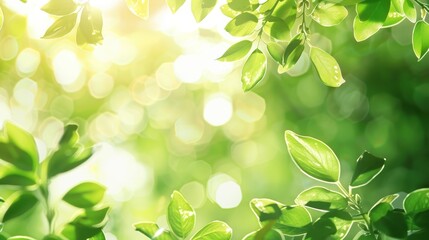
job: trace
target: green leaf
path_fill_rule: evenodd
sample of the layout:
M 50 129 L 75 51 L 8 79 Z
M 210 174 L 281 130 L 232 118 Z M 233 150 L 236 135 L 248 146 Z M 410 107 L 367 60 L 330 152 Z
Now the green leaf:
M 243 11 L 251 10 L 251 4 L 249 0 L 228 0 L 228 4 L 231 9 L 233 10 L 242 12 Z
M 76 146 L 71 146 L 65 145 L 67 146 L 63 146 L 53 153 L 51 157 L 48 160 L 48 177 L 50 178 L 57 175 L 71 170 L 75 168 L 88 160 L 92 155 L 92 148 L 84 148 L 78 145 Z
M 81 208 L 89 208 L 94 206 L 100 202 L 103 199 L 106 188 L 96 183 L 90 182 L 84 182 L 74 187 L 67 192 L 63 198 L 64 201 L 76 207 Z
M 386 159 L 377 157 L 365 151 L 357 160 L 357 164 L 351 180 L 350 186 L 355 188 L 360 187 L 366 185 L 370 182 L 379 174 L 380 174 L 384 167 Z
M 105 236 L 103 232 L 103 231 L 100 230 L 97 234 L 87 239 L 88 240 L 106 240 Z
M 78 45 L 93 44 L 98 44 L 102 42 L 103 38 L 102 33 L 103 21 L 101 13 L 99 9 L 91 7 L 88 5 L 86 5 L 83 10 L 81 14 L 80 22 L 78 28 L 77 27 L 76 41 Z
M 387 28 L 395 26 L 402 22 L 405 18 L 405 16 L 402 12 L 402 9 L 400 1 L 404 1 L 402 0 L 392 0 L 387 18 L 383 24 L 383 28 Z
M 269 31 L 269 35 L 273 38 L 283 41 L 289 41 L 291 36 L 290 35 L 290 29 L 288 23 L 287 23 L 283 20 L 280 18 L 273 18 L 275 19 L 270 26 Z M 267 23 L 265 26 L 269 26 Z
M 373 22 L 367 21 L 363 22 L 359 20 L 358 16 L 356 16 L 353 22 L 354 36 L 356 40 L 356 41 L 360 42 L 366 40 L 377 32 L 383 27 L 383 23 L 377 22 Z
M 7 205 L 7 208 L 3 216 L 3 222 L 6 222 L 12 219 L 20 216 L 29 211 L 35 206 L 38 201 L 38 200 L 32 193 L 26 192 L 20 192 L 13 195 L 8 199 L 3 207 Z
M 195 225 L 195 212 L 191 205 L 190 205 L 178 191 L 174 191 L 171 197 L 172 199 L 168 207 L 168 215 L 167 213 L 168 222 L 173 232 L 179 237 L 184 238 L 191 232 Z
M 78 125 L 74 124 L 69 124 L 64 127 L 64 132 L 60 140 L 59 144 L 62 145 L 68 145 L 73 146 L 78 143 L 79 139 L 78 129 Z
M 375 228 L 384 234 L 391 237 L 398 238 L 405 238 L 407 235 L 407 225 L 405 216 L 403 212 L 401 211 L 394 210 L 391 204 L 386 202 L 380 202 L 373 207 L 369 212 L 369 216 Z
M 304 45 L 305 41 L 304 38 L 305 38 L 303 33 L 296 35 L 291 41 L 286 48 L 283 56 L 282 63 L 284 71 L 287 71 L 294 66 L 301 56 L 304 50 Z
M 221 12 L 226 16 L 230 18 L 233 18 L 240 14 L 240 12 L 236 11 L 231 9 L 228 4 L 223 4 L 220 8 Z
M 327 145 L 321 141 L 311 137 L 298 135 L 291 131 L 285 131 L 285 138 L 289 153 L 293 160 L 299 168 L 302 171 L 309 176 L 317 180 L 321 181 L 334 183 L 339 181 L 340 173 L 340 164 L 338 159 L 334 152 Z
M 246 61 L 243 67 L 241 79 L 243 88 L 244 91 L 248 91 L 252 89 L 258 82 L 262 80 L 265 75 L 267 68 L 267 59 L 265 55 L 259 49 L 255 49 Z
M 107 212 L 108 214 L 110 208 L 108 207 L 103 207 L 105 208 L 95 209 L 85 209 L 85 211 L 80 215 L 76 217 L 73 221 L 73 223 L 84 225 L 89 227 L 100 228 L 104 227 L 106 224 L 108 219 Z
M 318 240 L 327 239 L 344 239 L 347 235 L 352 225 L 352 218 L 348 212 L 333 210 L 335 211 L 328 212 L 320 217 L 317 221 L 314 222 L 311 228 L 306 237 L 306 239 Z
M 53 234 L 48 234 L 50 235 L 46 235 L 43 239 L 44 240 L 64 240 L 64 238 L 60 236 Z
M 216 6 L 217 0 L 192 0 L 191 5 L 191 9 L 194 17 L 197 22 L 201 22 L 213 9 Z
M 290 235 L 290 236 L 303 234 L 307 232 L 310 225 L 311 225 L 312 219 L 310 213 L 304 207 L 300 206 L 288 206 L 281 209 L 282 214 L 275 224 L 273 228 L 279 230 L 283 234 Z
M 250 202 L 250 206 L 253 212 L 257 217 L 260 223 L 268 220 L 275 220 L 279 218 L 282 214 L 281 210 L 284 206 L 284 205 L 276 201 L 270 199 L 266 199 L 264 198 L 262 199 L 252 199 Z
M 0 29 L 1 31 L 3 24 L 4 20 L 4 16 L 1 6 L 0 9 Z
M 269 42 L 267 45 L 267 49 L 269 54 L 278 64 L 282 64 L 282 60 L 285 49 L 280 45 L 274 42 Z
M 297 16 L 297 11 L 296 2 L 294 1 L 280 1 L 277 5 L 277 6 L 272 13 L 272 17 L 277 17 L 281 19 L 286 23 L 288 24 L 288 29 L 292 29 L 295 23 Z
M 165 229 L 161 228 L 156 224 L 151 222 L 139 222 L 141 223 L 134 224 L 135 230 L 143 234 L 152 240 L 174 240 L 176 239 L 173 234 L 169 231 Z
M 346 198 L 341 194 L 323 187 L 317 187 L 313 187 L 302 192 L 298 196 L 295 200 L 296 204 L 320 210 L 327 210 L 325 211 L 334 210 L 340 210 L 348 208 L 348 202 Z
M 175 13 L 185 2 L 185 0 L 167 0 L 167 3 L 172 12 Z
M 34 173 L 28 172 L 21 170 L 9 165 L 10 166 L 4 165 L 0 165 L 0 184 L 5 185 L 26 186 L 36 185 L 35 175 Z
M 429 38 L 429 24 L 422 20 L 421 20 L 416 23 L 414 27 L 413 34 L 412 43 L 414 52 L 419 61 L 426 55 L 429 50 L 429 42 L 427 41 Z
M 414 23 L 416 22 L 417 16 L 417 12 L 413 3 L 411 0 L 404 0 L 403 5 L 403 11 L 408 20 Z
M 356 5 L 356 10 L 358 14 L 354 21 L 354 33 L 356 41 L 362 41 L 368 38 L 377 32 L 383 25 L 388 15 L 390 7 L 390 0 L 366 0 L 361 2 Z
M 229 47 L 222 56 L 217 59 L 220 61 L 227 61 L 225 62 L 235 61 L 240 59 L 247 55 L 250 50 L 252 46 L 252 42 L 248 40 L 243 40 L 241 41 L 236 43 Z
M 414 191 L 408 194 L 405 198 L 403 204 L 404 209 L 407 214 L 411 215 L 428 210 L 429 210 L 429 188 L 423 188 Z
M 320 2 L 311 14 L 312 19 L 319 23 L 321 25 L 327 27 L 334 26 L 339 24 L 347 17 L 348 13 L 347 9 L 343 6 L 332 3 L 330 3 Z
M 233 36 L 244 36 L 252 34 L 258 22 L 258 18 L 254 15 L 250 13 L 246 12 L 240 14 L 233 19 L 226 25 L 225 30 L 231 34 Z
M 63 16 L 57 19 L 46 31 L 43 37 L 41 38 L 48 39 L 57 38 L 62 37 L 69 33 L 74 27 L 76 24 L 77 13 L 76 13 L 68 15 L 64 16 Z
M 214 221 L 208 224 L 196 233 L 191 239 L 194 240 L 227 240 L 231 239 L 232 235 L 232 230 L 226 223 L 219 221 Z
M 332 56 L 321 49 L 316 47 L 312 47 L 310 51 L 310 57 L 312 62 L 315 67 L 320 78 L 325 85 L 332 87 L 338 87 L 342 85 L 345 81 L 342 76 L 340 68 L 336 60 Z
M 0 158 L 4 160 L 23 170 L 29 171 L 33 170 L 37 166 L 39 162 L 39 158 L 37 149 L 35 141 L 33 137 L 27 132 L 21 128 L 9 122 L 5 122 L 4 131 L 7 138 L 7 143 L 0 142 Z
M 12 236 L 14 237 L 9 237 L 8 240 L 36 240 L 36 239 L 31 237 L 25 236 Z
M 416 240 L 429 239 L 429 230 L 421 230 L 423 231 L 418 231 L 413 233 L 407 237 L 407 240 Z
M 51 0 L 40 9 L 50 14 L 55 15 L 61 16 L 68 15 L 76 11 L 77 7 L 76 3 L 72 0 Z
M 88 226 L 72 223 L 70 223 L 66 225 L 65 226 L 61 233 L 66 239 L 87 240 L 98 235 L 102 232 L 102 229 L 100 228 L 88 227 Z
M 143 19 L 147 19 L 147 18 L 149 15 L 149 0 L 126 0 L 126 3 L 131 12 L 137 16 Z M 171 9 L 170 3 L 168 2 Z M 174 2 L 178 2 L 180 1 L 176 1 Z

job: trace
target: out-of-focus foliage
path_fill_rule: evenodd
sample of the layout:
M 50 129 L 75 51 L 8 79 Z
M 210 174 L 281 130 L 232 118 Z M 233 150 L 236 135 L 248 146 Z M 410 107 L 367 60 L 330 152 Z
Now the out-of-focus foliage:
M 51 185 L 53 198 L 59 199 L 76 184 L 86 181 L 102 183 L 106 188 L 106 200 L 112 208 L 109 221 L 104 230 L 107 239 L 140 239 L 145 238 L 131 227 L 133 223 L 143 220 L 157 222 L 159 227 L 168 228 L 166 208 L 170 194 L 177 188 L 197 212 L 196 230 L 215 219 L 228 223 L 234 231 L 234 238 L 240 239 L 258 226 L 247 206 L 251 198 L 272 198 L 289 204 L 303 190 L 314 183 L 300 173 L 289 158 L 283 137 L 284 130 L 288 129 L 323 140 L 341 157 L 342 179 L 351 179 L 356 158 L 365 149 L 377 156 L 385 156 L 389 162 L 381 174 L 364 190 L 356 189 L 369 203 L 377 201 L 380 195 L 429 187 L 427 175 L 428 161 L 429 86 L 427 82 L 427 57 L 417 63 L 412 46 L 413 24 L 406 20 L 388 29 L 383 28 L 366 41 L 357 44 L 353 36 L 351 17 L 344 19 L 341 24 L 327 28 L 311 23 L 312 42 L 338 60 L 346 83 L 335 89 L 328 88 L 320 81 L 311 63 L 308 49 L 304 49 L 302 55 L 293 67 L 278 74 L 278 64 L 268 57 L 266 75 L 251 92 L 243 93 L 240 78 L 244 62 L 226 62 L 216 61 L 231 45 L 242 40 L 231 36 L 223 30 L 232 18 L 224 16 L 217 6 L 202 22 L 195 24 L 189 0 L 173 14 L 163 1 L 150 1 L 151 16 L 145 22 L 131 13 L 123 0 L 91 1 L 90 5 L 101 10 L 103 17 L 103 44 L 94 46 L 77 47 L 75 41 L 77 26 L 69 34 L 57 39 L 40 39 L 57 18 L 40 10 L 47 2 L 30 0 L 26 5 L 16 0 L 4 0 L 1 5 L 5 18 L 0 34 L 0 126 L 7 120 L 15 122 L 34 135 L 41 156 L 55 149 L 67 122 L 79 123 L 82 140 L 96 144 L 93 158 L 72 171 L 57 175 Z M 5 225 L 3 231 L 16 235 L 43 236 L 46 226 L 34 213 L 23 218 L 16 218 Z M 57 225 L 66 224 L 76 211 L 72 206 L 60 202 L 61 215 L 57 215 Z M 278 44 L 269 44 L 270 48 L 261 47 L 261 52 L 272 55 L 281 63 L 286 48 Z M 10 187 L 2 187 L 0 196 L 6 199 L 16 191 Z M 416 21 L 421 15 L 415 14 Z

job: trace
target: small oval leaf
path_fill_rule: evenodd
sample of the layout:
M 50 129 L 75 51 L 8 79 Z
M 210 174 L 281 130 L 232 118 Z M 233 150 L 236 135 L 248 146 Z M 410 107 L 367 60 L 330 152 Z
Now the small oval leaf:
M 35 206 L 38 201 L 38 200 L 33 194 L 28 192 L 23 192 L 25 193 L 17 193 L 13 195 L 6 201 L 5 206 L 8 206 L 3 216 L 3 222 L 6 222 L 12 219 L 20 216 L 29 211 Z
M 304 207 L 300 206 L 287 206 L 282 209 L 282 214 L 275 224 L 273 228 L 280 230 L 283 234 L 290 235 L 298 235 L 306 233 L 308 231 L 308 227 L 311 225 L 312 219 L 310 213 Z
M 236 43 L 229 47 L 222 56 L 217 59 L 220 61 L 225 61 L 227 62 L 239 60 L 248 54 L 252 46 L 252 42 L 248 40 L 243 40 L 241 41 Z
M 192 0 L 191 5 L 191 9 L 194 17 L 197 22 L 201 22 L 213 9 L 216 6 L 217 0 Z
M 70 14 L 76 11 L 77 7 L 77 4 L 72 0 L 51 0 L 40 9 L 50 14 L 55 15 L 62 16 Z
M 325 85 L 332 87 L 338 87 L 342 85 L 345 81 L 342 76 L 340 68 L 336 60 L 332 56 L 321 49 L 316 47 L 312 47 L 310 51 L 310 57 L 312 62 L 315 67 L 320 78 Z
M 184 238 L 191 232 L 194 227 L 195 223 L 195 212 L 191 205 L 190 205 L 178 191 L 174 191 L 171 197 L 172 199 L 168 207 L 168 215 L 167 213 L 168 222 L 173 232 L 179 237 Z
M 282 64 L 282 60 L 285 49 L 280 45 L 274 42 L 269 42 L 267 45 L 267 49 L 269 54 L 278 64 Z
M 240 14 L 233 19 L 225 26 L 225 30 L 233 36 L 244 36 L 252 34 L 258 22 L 258 18 L 254 15 L 250 13 L 246 12 Z
M 341 194 L 323 187 L 314 187 L 301 192 L 295 200 L 296 204 L 309 207 L 314 209 L 327 211 L 332 210 L 342 210 L 348 208 L 348 200 Z
M 357 164 L 351 180 L 350 186 L 355 188 L 363 186 L 367 184 L 375 178 L 384 168 L 386 159 L 384 158 L 379 158 L 365 151 L 357 160 Z
M 137 16 L 143 19 L 147 19 L 147 18 L 149 15 L 149 0 L 126 0 L 126 3 L 131 12 Z
M 90 182 L 84 182 L 74 187 L 65 194 L 63 198 L 64 201 L 76 207 L 81 208 L 90 208 L 96 205 L 103 199 L 106 188 L 96 183 Z
M 293 67 L 297 62 L 301 56 L 304 50 L 304 42 L 305 42 L 304 38 L 304 34 L 300 34 L 296 35 L 291 41 L 286 48 L 283 57 L 283 71 L 287 71 Z
M 427 41 L 429 38 L 429 24 L 422 20 L 420 20 L 415 24 L 413 32 L 412 44 L 414 52 L 419 61 L 428 53 L 429 49 L 429 42 Z
M 74 27 L 76 25 L 76 21 L 77 15 L 76 13 L 68 15 L 59 18 L 47 29 L 43 37 L 41 37 L 47 39 L 58 38 L 64 36 L 70 32 Z
M 311 15 L 312 19 L 319 23 L 321 25 L 327 27 L 334 26 L 339 24 L 347 17 L 348 13 L 347 9 L 343 6 L 332 3 L 322 2 L 320 2 L 314 10 Z
M 246 61 L 243 67 L 241 79 L 243 88 L 244 91 L 248 91 L 254 87 L 258 82 L 262 80 L 266 72 L 267 68 L 267 59 L 265 55 L 259 49 L 255 49 Z
M 207 239 L 214 240 L 227 240 L 231 239 L 232 235 L 232 230 L 226 223 L 219 221 L 214 221 L 208 224 L 196 233 L 191 239 L 192 240 L 209 240 Z
M 429 210 L 429 188 L 423 188 L 414 191 L 408 194 L 404 200 L 403 204 L 404 210 L 405 210 L 407 214 L 411 214 L 411 215 L 428 210 Z
M 286 143 L 290 156 L 299 168 L 302 171 L 309 176 L 316 179 L 316 180 L 333 183 L 339 181 L 340 173 L 340 164 L 338 159 L 334 152 L 324 143 L 321 141 L 311 137 L 298 135 L 291 131 L 285 131 L 285 137 Z

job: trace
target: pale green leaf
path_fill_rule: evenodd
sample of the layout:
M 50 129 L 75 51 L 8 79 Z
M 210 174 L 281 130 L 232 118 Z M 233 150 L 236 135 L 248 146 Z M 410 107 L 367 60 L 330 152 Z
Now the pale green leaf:
M 321 141 L 311 137 L 298 135 L 291 131 L 285 131 L 285 138 L 289 153 L 293 160 L 299 168 L 301 170 L 306 174 L 311 177 L 321 181 L 334 183 L 339 181 L 340 173 L 340 164 L 338 159 L 334 152 L 324 143 Z
M 252 42 L 248 40 L 243 40 L 241 41 L 236 43 L 229 47 L 222 56 L 217 59 L 220 61 L 227 61 L 225 62 L 235 61 L 240 59 L 247 55 L 250 50 L 252 46 Z
M 429 188 L 422 188 L 424 189 L 419 189 L 412 192 L 408 194 L 404 200 L 403 204 L 404 210 L 405 210 L 407 214 L 414 214 L 425 211 L 429 209 Z
M 14 237 L 10 237 L 6 240 L 36 240 L 36 239 L 31 237 L 25 236 L 12 236 Z
M 348 13 L 347 9 L 343 6 L 331 3 L 321 2 L 320 2 L 311 14 L 312 19 L 313 19 L 321 25 L 327 27 L 334 26 L 339 24 L 347 17 Z
M 41 37 L 47 39 L 58 38 L 64 36 L 67 34 L 75 27 L 76 23 L 77 13 L 73 13 L 73 14 L 68 15 L 58 18 L 46 31 L 43 37 Z
M 217 0 L 192 0 L 191 5 L 191 9 L 194 17 L 197 22 L 201 22 L 213 9 L 216 6 Z
M 330 190 L 326 188 L 316 186 L 318 187 L 313 187 L 302 192 L 298 195 L 295 201 L 298 205 L 306 206 L 312 208 L 325 211 L 332 210 L 342 210 L 348 208 L 348 200 L 341 194 L 335 191 Z
M 37 204 L 38 200 L 32 193 L 28 192 L 18 192 L 13 195 L 7 199 L 5 204 L 3 207 L 7 207 L 6 211 L 4 213 L 2 222 L 6 222 L 12 219 L 20 216 L 29 211 Z
M 171 197 L 172 198 L 168 208 L 167 216 L 168 222 L 173 232 L 179 237 L 184 238 L 191 232 L 195 225 L 195 212 L 192 207 L 178 191 L 174 191 Z
M 72 0 L 51 0 L 40 9 L 50 14 L 62 16 L 70 14 L 76 11 L 77 7 L 77 4 Z
M 220 8 L 221 12 L 226 16 L 230 18 L 233 18 L 240 14 L 240 12 L 236 11 L 231 9 L 228 4 L 223 4 Z
M 283 234 L 290 235 L 298 235 L 303 234 L 308 231 L 308 227 L 311 225 L 312 219 L 310 213 L 304 207 L 300 206 L 287 206 L 282 209 L 282 214 L 275 224 L 273 228 L 280 230 Z
M 81 208 L 88 208 L 92 207 L 96 205 L 103 199 L 106 188 L 96 183 L 90 182 L 84 182 L 74 187 L 65 194 L 63 198 L 64 201 L 76 207 Z
M 242 82 L 242 86 L 244 91 L 248 91 L 254 87 L 258 82 L 262 80 L 266 72 L 267 68 L 267 59 L 265 55 L 258 49 L 257 49 L 253 51 L 253 52 L 246 61 L 243 67 L 242 72 L 241 80 Z
M 267 49 L 269 54 L 278 64 L 282 64 L 283 55 L 285 50 L 282 46 L 277 43 L 273 42 L 269 42 L 267 45 Z
M 373 179 L 383 170 L 385 163 L 386 159 L 376 157 L 367 152 L 364 152 L 357 160 L 357 162 L 356 167 L 351 180 L 350 186 L 353 187 L 360 187 L 365 185 L 369 183 Z
M 416 22 L 417 18 L 417 12 L 415 7 L 412 1 L 413 0 L 404 0 L 403 5 L 403 11 L 408 20 L 414 23 Z
M 132 13 L 139 17 L 146 20 L 149 15 L 149 0 L 125 0 L 128 7 Z M 171 7 L 170 4 L 169 6 Z
M 383 28 L 387 28 L 395 26 L 402 22 L 405 18 L 405 14 L 401 13 L 401 10 L 402 8 L 398 10 L 399 3 L 399 0 L 392 1 L 392 4 L 390 5 L 390 9 L 387 17 L 384 23 L 383 24 Z
M 359 42 L 363 41 L 367 39 L 373 35 L 381 29 L 383 25 L 383 23 L 377 22 L 371 22 L 367 21 L 363 22 L 359 20 L 359 19 L 357 15 L 354 19 L 353 23 L 354 35 L 355 39 Z
M 0 29 L 1 31 L 3 24 L 4 20 L 4 16 L 1 6 L 0 9 Z
M 103 38 L 102 33 L 103 21 L 101 13 L 99 9 L 91 7 L 88 5 L 84 7 L 84 8 L 81 14 L 80 21 L 78 28 L 77 27 L 76 41 L 78 45 L 93 44 L 98 44 L 102 42 Z
M 415 24 L 413 32 L 412 43 L 414 52 L 419 61 L 426 55 L 429 50 L 429 40 L 428 42 L 429 36 L 429 24 L 422 20 L 420 20 Z
M 285 50 L 282 61 L 283 69 L 285 71 L 287 71 L 295 65 L 301 56 L 303 52 L 305 47 L 304 46 L 305 41 L 304 38 L 304 33 L 303 35 L 302 33 L 295 36 L 288 45 Z
M 271 23 L 273 24 L 270 25 L 266 24 L 266 26 L 269 26 L 269 35 L 273 38 L 283 41 L 289 41 L 291 37 L 290 34 L 290 29 L 288 23 L 287 23 L 283 20 L 279 18 L 275 18 L 276 20 Z
M 332 87 L 338 87 L 342 85 L 345 81 L 342 76 L 340 68 L 336 60 L 332 56 L 321 49 L 316 47 L 312 47 L 310 51 L 310 57 L 312 62 L 315 67 L 320 78 L 325 85 Z
M 233 19 L 225 26 L 225 30 L 233 36 L 244 36 L 249 35 L 253 33 L 258 22 L 258 18 L 254 15 L 250 13 L 246 12 L 240 14 Z
M 241 11 L 239 12 L 251 10 L 252 7 L 250 1 L 248 0 L 228 0 L 228 4 L 231 9 L 237 11 Z
M 173 234 L 169 231 L 165 229 L 161 228 L 156 224 L 151 222 L 139 222 L 141 223 L 134 224 L 135 230 L 142 233 L 150 239 L 153 240 L 174 240 L 176 239 Z
M 172 12 L 175 13 L 185 2 L 185 0 L 167 0 L 167 3 Z
M 232 235 L 232 230 L 226 223 L 219 221 L 214 221 L 208 224 L 196 233 L 191 239 L 192 240 L 230 240 Z

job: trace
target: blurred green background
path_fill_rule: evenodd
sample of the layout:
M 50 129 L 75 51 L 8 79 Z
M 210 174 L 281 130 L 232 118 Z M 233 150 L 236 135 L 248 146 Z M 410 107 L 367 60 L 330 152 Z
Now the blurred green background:
M 411 191 L 416 188 L 429 187 L 429 144 L 429 58 L 417 62 L 411 47 L 412 24 L 403 23 L 391 29 L 382 30 L 369 40 L 357 44 L 353 38 L 351 15 L 337 28 L 321 28 L 313 25 L 312 44 L 331 52 L 337 59 L 347 82 L 336 90 L 323 85 L 310 65 L 308 55 L 303 56 L 295 67 L 287 73 L 279 74 L 274 63 L 270 61 L 268 76 L 251 92 L 245 93 L 241 90 L 240 75 L 243 62 L 225 63 L 215 61 L 236 39 L 228 36 L 223 28 L 228 19 L 217 10 L 199 25 L 194 22 L 188 4 L 173 16 L 162 1 L 151 1 L 151 19 L 143 21 L 132 15 L 121 0 L 94 0 L 90 2 L 102 9 L 104 20 L 104 44 L 87 49 L 78 48 L 74 42 L 74 34 L 55 40 L 39 39 L 54 19 L 38 9 L 47 1 L 34 0 L 24 4 L 16 0 L 2 0 L 5 21 L 0 36 L 0 128 L 7 119 L 35 134 L 42 157 L 55 148 L 65 123 L 74 122 L 80 124 L 80 132 L 85 142 L 96 146 L 97 151 L 89 162 L 75 170 L 54 179 L 51 191 L 57 200 L 69 187 L 85 180 L 99 181 L 108 187 L 106 201 L 114 208 L 106 231 L 107 239 L 145 239 L 134 231 L 132 224 L 139 221 L 155 221 L 166 227 L 166 208 L 172 190 L 179 190 L 197 210 L 197 227 L 216 219 L 226 221 L 234 230 L 234 240 L 257 228 L 257 222 L 247 204 L 253 198 L 271 198 L 290 205 L 298 193 L 316 183 L 298 171 L 287 153 L 283 134 L 287 129 L 323 140 L 335 151 L 342 164 L 342 180 L 347 184 L 356 159 L 365 150 L 387 159 L 386 170 L 374 181 L 361 191 L 369 208 L 382 194 Z M 26 234 L 41 238 L 46 226 L 39 209 L 6 225 L 4 231 L 13 234 Z M 75 209 L 59 203 L 58 225 L 71 219 Z M 15 189 L 1 186 L 0 194 L 6 198 Z

